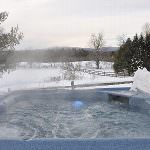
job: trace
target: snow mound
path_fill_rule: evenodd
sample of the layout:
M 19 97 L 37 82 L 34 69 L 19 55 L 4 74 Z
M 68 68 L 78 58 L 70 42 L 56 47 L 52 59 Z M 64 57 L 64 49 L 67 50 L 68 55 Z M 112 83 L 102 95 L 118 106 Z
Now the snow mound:
M 134 81 L 133 84 L 132 88 L 131 86 L 131 91 L 135 91 L 139 90 L 150 94 L 150 72 L 146 70 L 148 69 L 145 68 L 143 69 L 138 69 L 135 73 L 133 81 Z

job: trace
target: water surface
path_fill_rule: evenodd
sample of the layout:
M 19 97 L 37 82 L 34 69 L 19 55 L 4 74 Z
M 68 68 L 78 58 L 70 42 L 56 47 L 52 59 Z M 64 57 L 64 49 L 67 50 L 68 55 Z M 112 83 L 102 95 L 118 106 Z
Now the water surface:
M 130 106 L 117 103 L 109 103 L 99 92 L 99 90 L 85 90 L 81 91 L 61 90 L 34 90 L 30 91 L 25 91 L 15 92 L 11 95 L 4 99 L 5 104 L 1 104 L 0 111 L 0 138 L 11 138 L 24 139 L 47 138 L 124 138 L 128 137 L 132 138 L 137 137 L 150 137 L 150 119 L 148 111 L 143 111 L 138 108 L 130 107 Z

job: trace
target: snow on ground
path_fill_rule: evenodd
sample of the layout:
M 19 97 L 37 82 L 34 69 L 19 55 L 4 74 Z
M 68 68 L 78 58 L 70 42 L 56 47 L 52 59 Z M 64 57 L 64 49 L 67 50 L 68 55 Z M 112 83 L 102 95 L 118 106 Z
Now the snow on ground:
M 0 92 L 6 92 L 16 90 L 26 89 L 39 88 L 57 87 L 62 86 L 70 86 L 71 84 L 71 80 L 68 80 L 64 79 L 64 71 L 61 67 L 63 63 L 49 63 L 51 64 L 45 63 L 39 63 L 41 64 L 36 63 L 32 64 L 32 69 L 31 67 L 28 63 L 22 62 L 17 66 L 16 70 L 10 71 L 9 73 L 7 72 L 3 74 L 2 78 L 0 78 Z M 115 82 L 132 81 L 132 77 L 121 78 L 115 77 L 109 77 L 105 76 L 93 75 L 86 73 L 80 72 L 76 72 L 76 74 L 78 78 L 74 81 L 75 85 L 82 84 L 89 84 L 104 83 Z M 84 68 L 94 68 L 95 62 L 81 62 L 80 65 Z M 101 65 L 103 70 L 111 70 L 112 72 L 112 63 L 106 63 L 102 62 Z
M 101 89 L 106 88 L 130 88 L 132 85 L 132 83 L 128 84 L 124 84 L 112 85 L 102 86 L 98 86 L 84 87 L 79 87 L 75 89 L 81 90 L 85 90 L 94 89 L 98 89 L 103 88 Z
M 147 93 L 150 93 L 150 72 L 146 70 L 148 69 L 145 68 L 143 69 L 138 69 L 135 73 L 134 77 L 133 81 L 134 79 L 133 86 L 132 85 L 131 90 L 135 91 L 140 90 Z
M 80 63 L 80 65 L 84 68 L 92 69 L 96 69 L 96 67 L 95 63 L 96 65 L 95 61 L 83 61 L 81 62 L 73 62 L 73 64 L 77 64 Z M 99 66 L 102 71 L 108 71 L 112 72 L 113 70 L 113 63 L 111 62 L 100 62 L 100 66 Z

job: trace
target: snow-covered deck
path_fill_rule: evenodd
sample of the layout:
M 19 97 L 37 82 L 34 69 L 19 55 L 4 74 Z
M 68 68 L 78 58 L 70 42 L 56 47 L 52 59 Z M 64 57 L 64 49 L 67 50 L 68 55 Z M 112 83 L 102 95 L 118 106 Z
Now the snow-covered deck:
M 131 91 L 127 88 L 125 88 L 121 89 L 117 88 L 119 90 L 116 90 L 116 88 L 112 88 L 111 90 L 106 89 L 101 92 L 103 92 L 107 94 L 109 100 L 117 101 L 126 103 L 132 106 L 134 106 L 145 109 L 150 109 L 150 94 L 140 91 Z

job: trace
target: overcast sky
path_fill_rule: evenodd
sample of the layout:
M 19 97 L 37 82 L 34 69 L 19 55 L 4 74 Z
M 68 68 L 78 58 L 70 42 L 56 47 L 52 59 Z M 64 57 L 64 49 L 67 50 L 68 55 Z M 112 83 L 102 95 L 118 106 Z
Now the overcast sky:
M 115 46 L 117 43 L 117 36 L 124 34 L 131 36 L 136 33 L 140 33 L 143 26 L 145 22 L 150 22 L 150 0 L 0 0 L 0 11 L 9 11 L 9 17 L 3 25 L 7 30 L 12 26 L 19 25 L 20 29 L 24 34 L 24 39 L 20 45 L 18 49 L 37 48 L 44 48 L 56 46 L 73 46 L 88 47 L 88 43 L 89 39 L 91 33 L 103 32 L 106 42 L 106 46 Z

